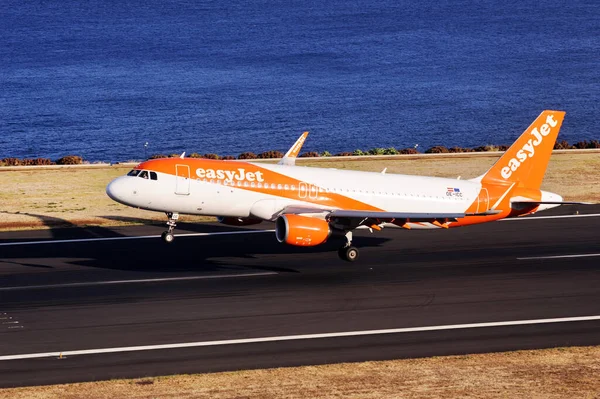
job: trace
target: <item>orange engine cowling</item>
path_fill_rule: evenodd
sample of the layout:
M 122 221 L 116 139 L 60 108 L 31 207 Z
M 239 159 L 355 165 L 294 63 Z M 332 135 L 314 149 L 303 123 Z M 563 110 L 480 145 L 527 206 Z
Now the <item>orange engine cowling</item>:
M 262 219 L 256 218 L 248 218 L 228 217 L 217 217 L 218 222 L 226 225 L 235 226 L 245 226 L 259 224 L 262 222 Z
M 296 246 L 315 246 L 326 242 L 331 234 L 331 229 L 327 221 L 321 219 L 293 214 L 283 214 L 276 219 L 276 236 L 278 241 L 284 243 Z

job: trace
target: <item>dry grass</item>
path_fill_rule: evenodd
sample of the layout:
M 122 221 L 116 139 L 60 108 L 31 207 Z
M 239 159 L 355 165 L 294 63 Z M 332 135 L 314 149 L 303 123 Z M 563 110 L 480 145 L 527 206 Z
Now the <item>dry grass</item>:
M 82 167 L 60 168 L 48 168 L 0 170 L 0 204 L 0 230 L 11 230 L 21 228 L 63 227 L 87 225 L 117 225 L 147 223 L 149 221 L 166 222 L 164 214 L 136 209 L 119 204 L 111 200 L 105 193 L 106 185 L 113 179 L 126 173 L 132 167 L 128 166 L 106 166 L 89 168 Z M 199 221 L 214 220 L 214 218 L 198 217 L 186 217 L 186 221 Z
M 166 217 L 161 213 L 138 210 L 115 203 L 106 196 L 105 187 L 113 179 L 126 173 L 131 166 L 119 166 L 91 167 L 16 169 L 11 170 L 0 168 L 0 204 L 0 229 L 55 227 L 75 225 L 115 225 L 133 223 L 164 222 Z M 498 155 L 482 154 L 476 156 L 470 155 L 419 157 L 412 156 L 383 159 L 364 159 L 350 160 L 328 159 L 300 159 L 299 165 L 375 171 L 380 171 L 387 167 L 387 173 L 396 173 L 450 177 L 455 178 L 459 176 L 464 179 L 475 177 L 486 171 L 497 159 Z M 592 153 L 553 154 L 542 189 L 562 194 L 567 200 L 600 201 L 600 152 Z M 184 216 L 183 220 L 191 222 L 213 220 L 209 218 Z
M 600 398 L 600 347 L 568 348 L 418 359 L 273 369 L 138 379 L 0 390 L 0 398 L 22 399 L 60 398 L 64 399 L 111 398 L 261 398 L 265 399 L 302 398 L 507 398 Z

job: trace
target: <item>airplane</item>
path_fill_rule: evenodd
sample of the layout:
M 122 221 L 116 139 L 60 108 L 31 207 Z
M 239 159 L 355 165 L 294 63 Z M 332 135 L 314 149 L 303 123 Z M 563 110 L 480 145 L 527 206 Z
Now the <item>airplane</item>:
M 564 201 L 560 195 L 541 190 L 541 185 L 554 145 L 565 115 L 564 111 L 544 110 L 486 173 L 470 180 L 406 175 L 370 172 L 296 166 L 295 161 L 309 132 L 304 132 L 278 164 L 270 164 L 225 160 L 186 158 L 184 153 L 178 158 L 155 159 L 142 162 L 127 174 L 110 182 L 106 188 L 107 196 L 120 203 L 137 208 L 167 213 L 167 229 L 161 236 L 167 244 L 174 240 L 173 232 L 180 214 L 217 216 L 219 223 L 236 226 L 254 225 L 265 221 L 275 222 L 275 237 L 280 242 L 295 246 L 311 247 L 319 245 L 336 236 L 345 241 L 338 251 L 339 257 L 347 261 L 355 261 L 359 255 L 358 249 L 352 245 L 352 231 L 358 228 L 377 230 L 387 227 L 410 229 L 440 228 L 445 229 L 488 222 L 530 214 L 565 204 L 579 204 Z

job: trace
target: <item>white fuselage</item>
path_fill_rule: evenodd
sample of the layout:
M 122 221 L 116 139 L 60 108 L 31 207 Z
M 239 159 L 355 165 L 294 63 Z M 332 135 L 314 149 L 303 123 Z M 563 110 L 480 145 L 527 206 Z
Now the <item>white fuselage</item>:
M 138 177 L 124 176 L 113 181 L 107 189 L 108 194 L 117 201 L 148 210 L 200 215 L 239 217 L 257 217 L 267 220 L 274 220 L 277 212 L 287 206 L 312 206 L 324 194 L 337 194 L 388 212 L 413 212 L 418 213 L 433 212 L 464 213 L 480 192 L 481 185 L 477 182 L 443 178 L 304 167 L 246 163 L 287 176 L 299 182 L 298 184 L 287 184 L 265 179 L 261 182 L 203 178 L 185 178 L 158 172 L 157 180 L 143 179 Z M 252 191 L 260 185 L 262 191 Z

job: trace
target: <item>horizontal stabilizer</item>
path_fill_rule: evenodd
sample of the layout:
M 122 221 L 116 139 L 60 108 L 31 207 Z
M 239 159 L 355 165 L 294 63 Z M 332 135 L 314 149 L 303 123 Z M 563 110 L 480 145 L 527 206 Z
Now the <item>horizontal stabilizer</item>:
M 590 203 L 582 202 L 564 201 L 560 200 L 560 196 L 557 200 L 552 199 L 544 200 L 542 196 L 542 199 L 538 201 L 532 200 L 514 200 L 510 202 L 510 205 L 513 210 L 520 211 L 541 211 L 557 207 L 563 205 L 591 205 Z
M 511 201 L 511 205 L 523 206 L 544 205 L 593 205 L 593 203 L 585 202 L 562 201 Z
M 500 210 L 491 209 L 484 212 L 474 213 L 468 213 L 464 215 L 466 216 L 487 216 L 496 215 L 502 213 L 502 211 Z

